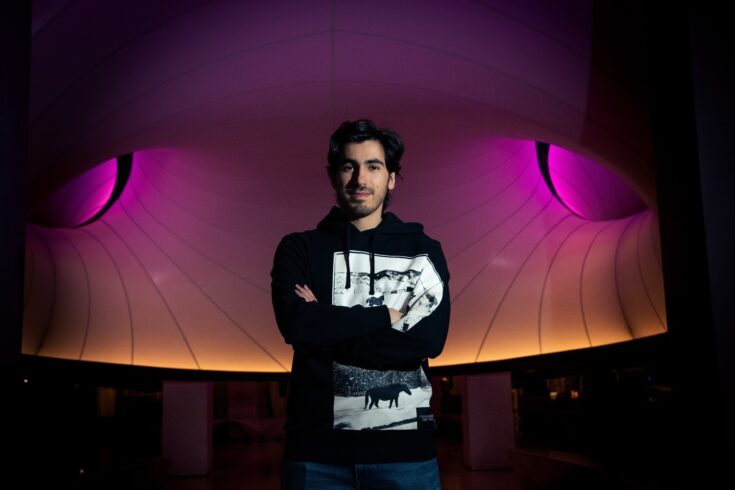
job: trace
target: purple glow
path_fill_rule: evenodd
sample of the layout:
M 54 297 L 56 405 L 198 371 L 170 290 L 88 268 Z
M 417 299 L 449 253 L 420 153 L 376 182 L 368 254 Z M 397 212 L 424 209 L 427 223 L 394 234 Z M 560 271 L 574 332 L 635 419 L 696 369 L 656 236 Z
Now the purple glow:
M 646 205 L 634 191 L 618 176 L 606 168 L 591 160 L 559 147 L 551 146 L 549 150 L 548 162 L 551 179 L 558 196 L 567 207 L 579 216 L 592 220 L 605 220 L 616 219 L 632 215 L 647 208 Z
M 117 175 L 117 159 L 113 158 L 95 166 L 83 174 L 66 184 L 50 197 L 42 206 L 40 215 L 37 219 L 45 225 L 59 227 L 75 227 L 90 219 L 103 208 L 110 198 L 114 189 Z

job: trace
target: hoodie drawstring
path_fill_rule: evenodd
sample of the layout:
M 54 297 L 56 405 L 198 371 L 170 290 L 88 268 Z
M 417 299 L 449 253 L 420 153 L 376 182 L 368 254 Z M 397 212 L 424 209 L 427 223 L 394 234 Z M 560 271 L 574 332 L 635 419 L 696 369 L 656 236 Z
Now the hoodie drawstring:
M 379 230 L 376 227 L 370 237 L 370 248 L 369 252 L 370 268 L 370 285 L 369 294 L 374 295 L 375 270 L 374 259 L 374 250 L 375 240 Z M 351 285 L 351 276 L 349 256 L 350 248 L 350 238 L 352 225 L 348 225 L 345 234 L 345 246 L 344 255 L 346 267 L 346 276 L 345 289 L 350 289 Z
M 349 257 L 350 245 L 350 234 L 352 226 L 348 224 L 345 235 L 345 249 L 344 256 L 346 264 L 346 282 L 345 289 L 350 289 L 351 284 L 350 275 L 351 277 Z
M 377 234 L 380 232 L 389 235 L 414 235 L 423 233 L 423 226 L 418 223 L 404 223 L 396 216 L 390 212 L 385 212 L 378 227 L 374 228 L 370 238 L 370 295 L 375 294 L 375 266 L 374 251 L 377 244 Z M 336 206 L 332 206 L 328 214 L 317 224 L 317 230 L 324 232 L 329 230 L 330 233 L 337 230 L 343 234 L 344 248 L 344 256 L 346 265 L 347 275 L 345 282 L 345 289 L 351 289 L 351 272 L 350 268 L 349 255 L 351 243 L 351 234 L 355 232 L 351 229 L 353 226 L 346 215 Z
M 370 260 L 370 285 L 369 294 L 372 295 L 374 294 L 374 278 L 375 274 L 374 259 L 374 241 L 376 236 L 378 232 L 376 228 L 370 239 L 370 250 L 369 254 Z

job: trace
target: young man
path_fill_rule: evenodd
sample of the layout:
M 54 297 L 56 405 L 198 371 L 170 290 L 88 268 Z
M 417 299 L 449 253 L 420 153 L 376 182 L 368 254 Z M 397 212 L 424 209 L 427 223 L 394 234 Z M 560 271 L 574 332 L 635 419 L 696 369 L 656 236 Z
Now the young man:
M 272 300 L 278 326 L 284 338 L 294 349 L 288 406 L 283 471 L 283 488 L 385 488 L 426 489 L 440 488 L 433 434 L 436 425 L 429 405 L 432 389 L 428 377 L 428 359 L 440 355 L 446 339 L 450 317 L 449 274 L 440 244 L 423 233 L 423 225 L 404 222 L 385 209 L 396 183 L 404 147 L 401 138 L 391 130 L 379 129 L 369 120 L 345 121 L 331 136 L 327 170 L 340 207 L 334 206 L 316 229 L 286 235 L 277 247 L 272 272 Z

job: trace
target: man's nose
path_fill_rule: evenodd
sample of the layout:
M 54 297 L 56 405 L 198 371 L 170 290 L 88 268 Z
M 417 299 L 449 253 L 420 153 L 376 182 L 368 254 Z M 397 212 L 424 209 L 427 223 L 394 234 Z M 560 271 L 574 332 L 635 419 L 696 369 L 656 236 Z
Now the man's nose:
M 352 178 L 353 176 L 353 181 L 356 185 L 363 186 L 367 184 L 367 173 L 358 165 L 354 167 Z

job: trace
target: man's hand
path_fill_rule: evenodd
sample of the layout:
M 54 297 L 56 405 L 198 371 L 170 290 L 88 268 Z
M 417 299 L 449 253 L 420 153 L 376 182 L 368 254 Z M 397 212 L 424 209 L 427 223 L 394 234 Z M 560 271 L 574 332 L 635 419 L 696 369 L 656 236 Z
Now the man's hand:
M 295 291 L 298 296 L 304 299 L 308 302 L 317 301 L 317 300 L 314 294 L 307 285 L 301 286 L 297 284 L 295 286 Z
M 391 324 L 393 324 L 400 320 L 405 314 L 399 311 L 392 308 L 389 308 L 389 309 Z
M 308 302 L 317 301 L 317 300 L 314 294 L 307 285 L 301 286 L 297 284 L 295 286 L 295 293 L 300 297 L 304 299 Z M 390 316 L 391 324 L 393 324 L 400 320 L 405 314 L 399 311 L 392 308 L 388 308 Z

